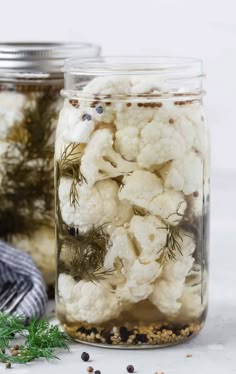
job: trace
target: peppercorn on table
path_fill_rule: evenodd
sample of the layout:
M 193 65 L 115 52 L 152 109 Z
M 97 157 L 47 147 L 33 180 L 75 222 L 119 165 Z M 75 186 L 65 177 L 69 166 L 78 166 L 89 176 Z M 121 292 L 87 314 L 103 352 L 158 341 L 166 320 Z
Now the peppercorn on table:
M 217 374 L 225 373 L 230 374 L 235 373 L 236 363 L 235 349 L 236 345 L 236 308 L 235 287 L 236 277 L 235 266 L 236 254 L 235 250 L 236 244 L 235 233 L 235 219 L 233 215 L 233 210 L 236 205 L 236 197 L 231 186 L 235 186 L 236 178 L 228 175 L 213 178 L 213 198 L 211 256 L 210 308 L 206 326 L 198 336 L 186 343 L 170 348 L 144 350 L 115 350 L 94 347 L 84 344 L 75 343 L 71 347 L 71 352 L 62 352 L 58 353 L 60 360 L 48 361 L 39 360 L 26 365 L 13 365 L 13 370 L 22 374 L 41 374 L 43 370 L 45 374 L 63 374 L 67 372 L 79 374 L 88 373 L 88 367 L 92 367 L 94 371 L 98 370 L 103 374 L 128 374 L 127 367 L 131 365 L 137 374 L 191 374 L 199 373 L 204 374 L 212 373 Z M 83 352 L 88 353 L 90 357 L 88 361 L 84 361 L 80 358 Z M 0 373 L 6 373 L 5 366 L 0 364 Z

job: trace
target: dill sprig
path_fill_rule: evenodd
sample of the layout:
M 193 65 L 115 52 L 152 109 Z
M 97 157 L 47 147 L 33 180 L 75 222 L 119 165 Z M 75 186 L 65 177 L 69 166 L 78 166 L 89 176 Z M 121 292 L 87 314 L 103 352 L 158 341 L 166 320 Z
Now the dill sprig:
M 168 224 L 166 227 L 161 227 L 158 229 L 162 229 L 167 230 L 167 233 L 166 242 L 162 248 L 158 251 L 158 253 L 162 252 L 162 260 L 164 264 L 167 260 L 176 261 L 177 257 L 177 252 L 179 252 L 182 256 L 181 245 L 180 243 L 184 241 L 183 240 L 182 236 L 180 235 L 180 231 L 178 226 L 172 226 Z
M 24 319 L 20 316 L 13 316 L 0 313 L 0 340 L 1 344 L 0 357 L 0 361 L 14 363 L 26 363 L 39 358 L 46 358 L 47 360 L 57 358 L 55 355 L 55 349 L 69 349 L 68 344 L 71 339 L 65 333 L 61 331 L 59 325 L 51 325 L 47 319 L 38 320 L 34 317 L 28 325 L 24 325 Z M 10 344 L 19 333 L 25 340 L 23 344 L 18 347 L 16 356 L 10 353 L 5 351 L 10 349 Z
M 157 229 L 162 229 L 167 231 L 167 235 L 165 244 L 164 245 L 158 252 L 158 253 L 162 252 L 162 262 L 164 263 L 167 261 L 176 261 L 177 257 L 177 253 L 181 254 L 183 257 L 183 254 L 181 250 L 181 243 L 183 242 L 183 238 L 180 234 L 180 226 L 179 224 L 184 217 L 184 214 L 180 213 L 180 210 L 181 206 L 184 202 L 185 201 L 181 201 L 178 205 L 176 211 L 172 213 L 166 218 L 167 220 L 171 217 L 173 216 L 177 216 L 176 220 L 174 220 L 175 225 L 167 223 L 165 227 L 160 227 Z M 183 235 L 187 236 L 191 235 L 185 234 Z
M 105 279 L 114 270 L 104 270 L 103 266 L 108 247 L 109 236 L 104 231 L 104 225 L 98 226 L 100 227 L 90 229 L 88 232 L 81 234 L 78 229 L 73 229 L 73 235 L 67 235 L 64 239 L 64 243 L 68 249 L 69 253 L 67 261 L 61 264 L 61 271 L 62 271 L 70 275 L 76 280 L 85 280 L 93 282 L 98 282 Z
M 65 149 L 62 154 L 59 162 L 59 166 L 60 176 L 64 176 L 72 178 L 70 193 L 70 203 L 75 206 L 78 202 L 78 197 L 79 199 L 77 188 L 77 184 L 82 184 L 83 182 L 87 183 L 86 179 L 81 172 L 80 167 L 81 169 L 81 161 L 82 153 L 80 149 L 80 145 L 75 143 L 70 143 Z
M 0 313 L 0 349 L 4 349 L 8 347 L 9 347 L 10 341 L 14 339 L 16 333 L 21 333 L 25 330 L 24 319 L 21 317 L 17 317 L 10 315 Z
M 10 242 L 13 234 L 30 234 L 41 224 L 47 223 L 52 225 L 53 207 L 53 155 L 54 151 L 53 140 L 55 128 L 55 121 L 58 116 L 53 106 L 59 95 L 52 90 L 48 89 L 40 93 L 29 94 L 28 100 L 32 100 L 32 97 L 36 97 L 34 104 L 24 109 L 22 113 L 22 120 L 16 122 L 12 128 L 8 132 L 6 141 L 9 143 L 9 147 L 1 157 L 2 170 L 4 171 L 2 178 L 0 196 L 1 203 L 0 210 L 0 237 Z

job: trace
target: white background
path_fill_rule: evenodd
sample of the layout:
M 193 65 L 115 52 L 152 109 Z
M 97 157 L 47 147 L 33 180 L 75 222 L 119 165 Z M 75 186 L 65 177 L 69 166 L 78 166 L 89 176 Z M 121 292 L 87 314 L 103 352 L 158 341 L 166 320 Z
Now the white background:
M 37 0 L 0 0 L 0 41 L 79 41 L 88 41 L 97 43 L 102 45 L 104 54 L 145 54 L 190 56 L 203 58 L 205 64 L 207 96 L 205 101 L 212 138 L 212 163 L 214 172 L 236 172 L 236 117 L 234 111 L 236 107 L 236 0 Z

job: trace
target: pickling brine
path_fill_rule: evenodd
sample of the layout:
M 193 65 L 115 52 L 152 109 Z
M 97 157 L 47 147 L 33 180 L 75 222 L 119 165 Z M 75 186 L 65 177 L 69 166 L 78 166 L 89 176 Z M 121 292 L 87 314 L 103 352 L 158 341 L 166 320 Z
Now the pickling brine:
M 208 135 L 202 102 L 201 65 L 199 60 L 155 58 L 150 61 L 108 61 L 69 61 L 65 68 L 64 106 L 61 111 L 56 135 L 55 158 L 57 247 L 58 255 L 57 313 L 66 331 L 77 340 L 99 345 L 126 347 L 148 347 L 170 345 L 183 341 L 198 333 L 204 324 L 207 308 L 209 200 L 209 154 Z

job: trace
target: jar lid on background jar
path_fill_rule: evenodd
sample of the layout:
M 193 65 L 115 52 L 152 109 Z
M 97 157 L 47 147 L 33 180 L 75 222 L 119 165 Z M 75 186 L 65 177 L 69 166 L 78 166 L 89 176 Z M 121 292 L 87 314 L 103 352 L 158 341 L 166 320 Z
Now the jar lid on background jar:
M 62 69 L 65 59 L 73 57 L 84 58 L 97 57 L 100 53 L 100 47 L 96 45 L 88 43 L 41 43 L 23 42 L 21 43 L 6 43 L 0 44 L 0 77 L 11 79 L 23 77 L 27 78 L 32 75 L 37 75 L 38 79 L 42 75 L 42 78 L 48 76 L 62 76 L 61 67 Z

